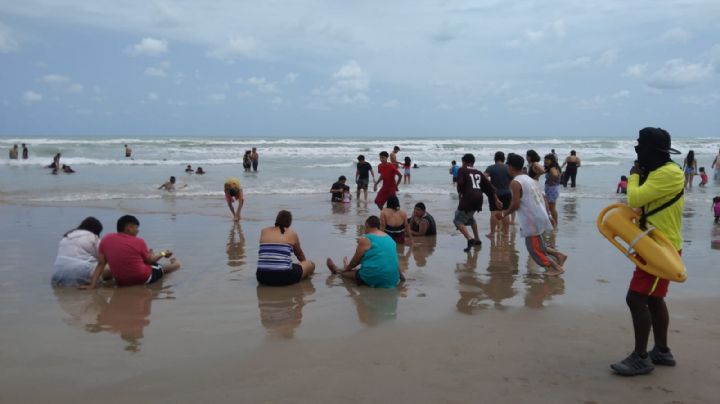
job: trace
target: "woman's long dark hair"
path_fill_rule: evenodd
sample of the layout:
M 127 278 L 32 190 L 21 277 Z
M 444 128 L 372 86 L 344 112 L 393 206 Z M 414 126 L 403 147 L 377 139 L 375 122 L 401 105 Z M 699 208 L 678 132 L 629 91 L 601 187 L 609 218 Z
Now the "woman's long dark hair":
M 389 208 L 396 210 L 400 209 L 400 204 L 398 198 L 394 195 L 390 196 L 386 202 L 386 207 Z
M 690 150 L 688 153 L 686 158 L 687 166 L 692 166 L 693 163 L 695 159 L 693 150 Z
M 82 221 L 78 227 L 69 231 L 65 233 L 63 237 L 67 237 L 70 233 L 76 230 L 85 230 L 90 232 L 98 236 L 102 233 L 103 227 L 100 221 L 94 217 L 87 217 Z
M 539 163 L 540 161 L 540 156 L 535 150 L 531 149 L 526 152 L 526 156 L 529 163 Z
M 559 164 L 558 165 L 557 157 L 553 154 L 551 153 L 544 156 L 544 160 L 550 160 L 551 162 L 549 165 L 545 164 L 544 167 L 546 172 L 549 172 L 551 168 L 555 167 L 558 171 L 558 174 L 561 174 L 561 168 Z
M 292 213 L 286 210 L 280 210 L 276 218 L 275 226 L 280 228 L 281 234 L 284 234 L 286 228 L 290 228 L 292 221 Z

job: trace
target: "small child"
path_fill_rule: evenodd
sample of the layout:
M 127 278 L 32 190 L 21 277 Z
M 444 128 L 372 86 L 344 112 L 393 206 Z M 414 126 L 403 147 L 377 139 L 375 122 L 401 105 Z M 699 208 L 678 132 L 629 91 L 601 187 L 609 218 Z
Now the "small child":
M 720 219 L 720 196 L 717 196 L 713 198 L 713 209 L 715 217 L 714 223 L 717 225 Z
M 352 197 L 349 186 L 345 185 L 344 187 L 343 185 L 343 197 L 342 202 L 345 203 L 350 203 L 352 198 Z
M 618 193 L 627 194 L 627 190 L 628 178 L 624 175 L 622 175 L 620 181 L 617 186 L 616 193 Z
M 452 181 L 453 183 L 457 183 L 457 177 L 459 170 L 460 167 L 457 164 L 455 160 L 452 160 L 451 163 L 451 167 L 449 170 L 449 174 L 453 175 L 452 176 Z
M 704 187 L 707 183 L 708 181 L 708 177 L 705 171 L 705 169 L 704 167 L 700 167 L 699 171 L 701 179 L 701 183 L 699 185 L 700 187 Z
M 404 159 L 403 170 L 404 168 L 404 184 L 408 184 L 410 183 L 411 169 L 412 166 L 410 157 L 406 156 Z

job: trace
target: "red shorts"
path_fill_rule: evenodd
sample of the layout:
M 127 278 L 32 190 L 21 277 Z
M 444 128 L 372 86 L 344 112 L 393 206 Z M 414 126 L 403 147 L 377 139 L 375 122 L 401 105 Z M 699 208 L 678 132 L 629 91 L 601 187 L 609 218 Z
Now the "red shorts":
M 378 192 L 375 199 L 375 203 L 379 206 L 384 206 L 389 197 L 395 195 L 396 193 L 396 187 L 387 187 L 383 186 Z
M 664 298 L 667 294 L 670 281 L 669 280 L 660 278 L 650 274 L 641 269 L 636 267 L 631 280 L 629 288 L 631 291 L 645 295 L 662 298 Z M 637 256 L 638 259 L 644 262 L 641 256 Z M 682 255 L 682 250 L 680 250 L 678 254 Z

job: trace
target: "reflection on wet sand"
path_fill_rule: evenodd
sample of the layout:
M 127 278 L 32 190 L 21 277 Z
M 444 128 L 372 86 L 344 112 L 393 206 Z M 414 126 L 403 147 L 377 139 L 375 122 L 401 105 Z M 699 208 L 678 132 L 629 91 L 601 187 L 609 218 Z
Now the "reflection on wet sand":
M 228 261 L 227 265 L 231 267 L 242 267 L 245 263 L 245 239 L 240 223 L 234 223 L 230 230 L 228 238 L 227 247 L 226 251 L 228 256 Z
M 355 305 L 359 321 L 368 326 L 376 326 L 384 322 L 397 319 L 397 311 L 398 299 L 400 295 L 405 293 L 405 287 L 402 285 L 397 288 L 371 288 L 363 286 L 359 287 L 345 280 L 344 284 Z
M 720 250 L 720 225 L 716 224 L 714 224 L 712 228 L 711 241 L 711 248 L 713 249 Z
M 257 290 L 258 305 L 260 312 L 260 320 L 270 336 L 288 338 L 292 338 L 296 329 L 302 322 L 302 311 L 304 306 L 314 301 L 306 298 L 315 293 L 315 288 L 309 280 L 305 280 L 293 285 L 282 287 L 273 287 L 258 285 Z
M 87 292 L 56 288 L 54 292 L 60 306 L 70 317 L 63 320 L 69 325 L 82 328 L 91 333 L 107 332 L 118 334 L 127 344 L 125 350 L 131 352 L 139 352 L 141 344 L 140 340 L 144 337 L 143 329 L 150 324 L 151 305 L 153 300 L 166 299 L 171 299 L 172 292 L 155 287 L 151 289 L 141 286 L 124 288 L 104 288 Z M 168 296 L 159 298 L 161 292 Z
M 457 264 L 456 272 L 459 283 L 459 291 L 460 297 L 456 305 L 457 310 L 466 314 L 473 314 L 476 310 L 489 308 L 491 300 L 495 308 L 500 309 L 504 308 L 502 301 L 511 298 L 517 294 L 513 286 L 518 270 L 519 255 L 515 245 L 516 231 L 512 227 L 509 233 L 497 233 L 490 241 L 490 248 L 487 275 L 475 272 L 480 251 L 472 251 L 468 253 L 466 262 Z
M 564 294 L 564 279 L 560 276 L 544 276 L 545 269 L 537 265 L 531 257 L 528 257 L 527 268 L 527 272 L 522 282 L 526 285 L 525 302 L 525 306 L 533 308 L 543 308 L 545 301 L 551 300 L 553 296 L 558 296 Z M 554 237 L 551 239 L 554 241 Z
M 412 251 L 412 255 L 417 267 L 425 267 L 427 263 L 427 259 L 431 256 L 435 249 L 437 242 L 437 236 L 426 236 L 424 237 L 418 237 L 414 238 L 414 242 L 411 249 Z

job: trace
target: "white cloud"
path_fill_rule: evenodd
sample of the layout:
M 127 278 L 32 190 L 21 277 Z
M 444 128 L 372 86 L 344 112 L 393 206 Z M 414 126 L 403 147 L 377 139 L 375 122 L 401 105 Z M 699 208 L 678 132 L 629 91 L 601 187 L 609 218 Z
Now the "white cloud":
M 138 43 L 127 48 L 126 47 L 125 53 L 131 56 L 144 56 L 159 57 L 168 51 L 168 41 L 164 39 L 157 39 L 149 37 L 145 37 Z
M 597 57 L 589 56 L 582 56 L 572 59 L 563 60 L 555 63 L 546 64 L 544 68 L 548 70 L 568 70 L 584 68 L 589 68 L 595 66 L 611 67 L 617 60 L 620 52 L 616 49 L 610 49 L 605 51 Z
M 544 94 L 532 93 L 526 95 L 515 97 L 507 101 L 507 104 L 512 106 L 534 104 L 539 104 L 554 103 L 564 101 L 561 97 L 551 94 Z
M 19 50 L 19 43 L 16 38 L 14 34 L 9 27 L 0 22 L 0 53 L 7 53 L 14 52 Z
M 291 72 L 285 76 L 284 82 L 287 83 L 294 83 L 297 79 L 299 77 L 297 73 Z
M 701 96 L 685 96 L 681 98 L 681 102 L 684 104 L 694 105 L 702 107 L 712 107 L 720 103 L 720 93 L 714 93 L 710 94 Z
M 692 36 L 692 34 L 680 27 L 676 27 L 669 30 L 665 32 L 660 36 L 659 41 L 667 43 L 684 43 L 688 41 Z
M 215 94 L 210 94 L 207 96 L 207 100 L 212 103 L 221 104 L 225 102 L 227 98 L 225 94 L 223 93 L 213 93 Z
M 256 91 L 260 93 L 271 94 L 277 93 L 279 91 L 276 84 L 267 80 L 266 78 L 262 77 L 251 77 L 247 79 L 240 78 L 235 80 L 235 83 L 242 84 L 254 87 Z
M 209 57 L 230 62 L 240 58 L 251 58 L 259 56 L 259 52 L 256 40 L 252 37 L 232 37 L 223 45 L 209 50 L 206 55 Z
M 350 105 L 363 104 L 369 102 L 369 97 L 367 93 L 369 89 L 370 81 L 367 74 L 355 60 L 350 60 L 341 67 L 332 77 L 332 83 L 330 87 L 317 89 L 312 92 L 314 96 L 324 98 L 329 104 Z
M 385 108 L 389 109 L 398 107 L 400 104 L 398 100 L 397 99 L 393 99 L 387 101 L 382 104 L 382 107 Z
M 673 59 L 666 62 L 663 67 L 649 75 L 646 80 L 646 84 L 652 88 L 661 89 L 673 89 L 686 87 L 710 78 L 714 68 L 710 64 L 694 63 L 690 63 L 686 62 L 682 59 Z
M 71 93 L 82 93 L 84 90 L 84 86 L 78 83 L 73 83 L 67 87 L 67 91 Z
M 165 78 L 167 75 L 163 69 L 155 67 L 150 66 L 145 69 L 144 74 L 148 76 L 159 77 Z
M 29 90 L 24 92 L 22 97 L 23 101 L 27 104 L 31 104 L 33 103 L 42 101 L 43 97 L 42 94 L 34 92 L 35 91 Z
M 648 69 L 648 64 L 636 64 L 634 65 L 628 66 L 623 74 L 625 76 L 635 78 L 643 78 L 646 73 Z
M 508 42 L 507 44 L 512 47 L 519 47 L 532 45 L 549 40 L 556 40 L 563 39 L 566 35 L 566 30 L 564 20 L 557 20 L 552 23 L 546 24 L 540 29 L 533 30 L 533 29 L 526 30 L 522 36 Z
M 42 82 L 48 84 L 65 84 L 70 82 L 69 78 L 65 76 L 57 74 L 46 74 L 48 75 L 44 75 L 41 79 Z
M 630 91 L 623 89 L 611 95 L 610 98 L 615 99 L 629 98 L 630 94 Z
M 146 97 L 148 101 L 156 101 L 160 98 L 158 94 L 154 92 L 149 92 Z

